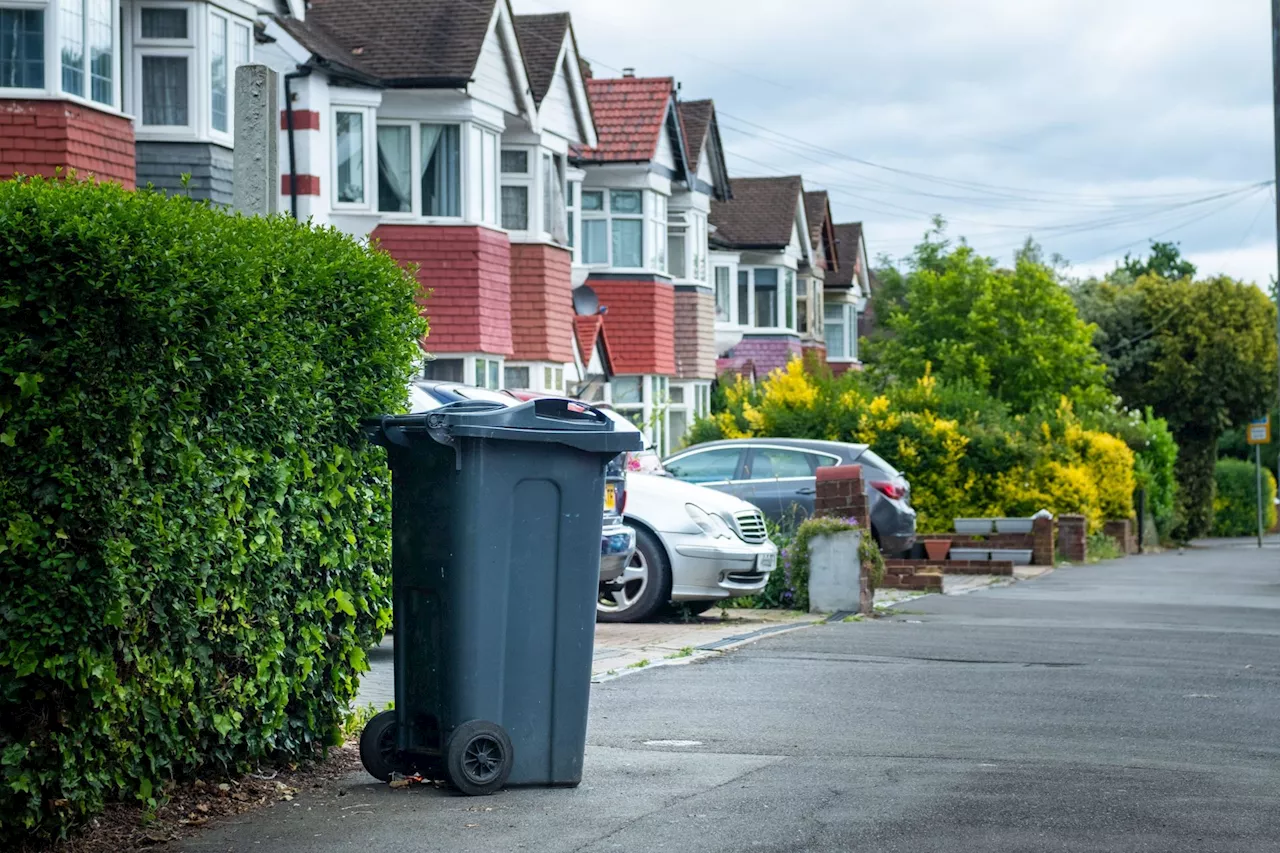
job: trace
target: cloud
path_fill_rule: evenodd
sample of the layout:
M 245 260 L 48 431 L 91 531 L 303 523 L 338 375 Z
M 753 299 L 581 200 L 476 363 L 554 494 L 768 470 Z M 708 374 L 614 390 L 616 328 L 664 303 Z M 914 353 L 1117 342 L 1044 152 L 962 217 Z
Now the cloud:
M 933 213 L 942 214 L 981 251 L 1004 259 L 1029 234 L 1047 249 L 1087 265 L 1142 249 L 1150 236 L 1179 241 L 1206 273 L 1221 271 L 1264 282 L 1275 270 L 1274 209 L 1262 191 L 1181 208 L 1194 199 L 1273 178 L 1269 24 L 1267 4 L 1242 0 L 1214 3 L 1186 0 L 824 0 L 631 0 L 628 4 L 590 0 L 514 0 L 517 12 L 571 11 L 580 48 L 603 77 L 632 66 L 638 75 L 676 76 L 685 96 L 715 98 L 734 175 L 802 173 L 808 186 L 829 188 L 837 218 L 864 220 L 872 252 L 904 253 L 919 239 Z M 938 181 L 856 163 L 850 157 L 947 180 Z

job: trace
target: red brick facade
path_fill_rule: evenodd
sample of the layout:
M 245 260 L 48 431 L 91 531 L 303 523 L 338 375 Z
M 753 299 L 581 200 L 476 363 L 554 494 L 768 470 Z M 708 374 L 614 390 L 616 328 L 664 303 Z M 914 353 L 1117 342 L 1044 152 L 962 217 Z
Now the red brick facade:
M 715 318 L 714 298 L 711 293 L 698 290 L 680 290 L 675 293 L 675 344 L 676 376 L 681 379 L 714 379 L 716 375 Z
M 320 130 L 320 115 L 317 111 L 309 110 L 293 110 L 294 130 Z M 280 121 L 280 130 L 288 131 L 288 114 L 287 110 L 281 110 Z
M 513 353 L 511 323 L 511 254 L 509 241 L 504 233 L 476 226 L 380 225 L 370 237 L 402 264 L 419 266 L 417 276 L 425 291 L 422 304 L 431 326 L 426 345 L 431 352 L 477 352 L 509 356 Z
M 510 246 L 511 266 L 511 317 L 513 358 L 522 361 L 545 361 L 567 363 L 573 361 L 572 342 L 574 313 L 572 304 L 571 257 L 569 250 L 552 245 L 515 243 Z
M 16 174 L 54 176 L 59 167 L 65 172 L 74 169 L 79 177 L 91 177 L 104 181 L 116 181 L 128 188 L 135 187 L 135 151 L 133 127 L 129 119 L 64 101 L 48 100 L 6 100 L 0 100 L 0 177 L 8 178 Z
M 316 196 L 320 195 L 320 176 L 305 174 L 296 174 L 297 195 L 309 195 Z M 281 191 L 283 195 L 291 195 L 291 175 L 285 174 L 281 176 Z
M 676 372 L 673 340 L 674 336 L 675 294 L 672 285 L 663 281 L 643 280 L 632 281 L 589 278 L 587 282 L 598 295 L 600 304 L 608 309 L 604 321 L 615 373 L 622 375 L 657 375 L 674 376 Z
M 850 519 L 855 519 L 864 533 L 870 530 L 868 503 L 860 464 L 817 468 L 816 476 L 815 516 Z

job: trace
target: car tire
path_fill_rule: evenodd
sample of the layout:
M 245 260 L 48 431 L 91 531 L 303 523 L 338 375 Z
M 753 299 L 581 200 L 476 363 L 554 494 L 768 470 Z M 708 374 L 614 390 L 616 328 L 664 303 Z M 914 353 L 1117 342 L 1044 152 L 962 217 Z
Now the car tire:
M 638 622 L 652 618 L 669 602 L 672 584 L 670 561 L 662 544 L 655 535 L 640 527 L 636 527 L 636 552 L 624 573 L 616 582 L 600 585 L 597 607 L 597 620 L 601 622 Z

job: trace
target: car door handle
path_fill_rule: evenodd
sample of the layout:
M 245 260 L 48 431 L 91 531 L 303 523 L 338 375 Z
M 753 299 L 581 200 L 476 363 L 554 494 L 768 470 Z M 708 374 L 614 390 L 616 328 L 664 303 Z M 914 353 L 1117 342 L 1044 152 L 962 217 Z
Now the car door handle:
M 816 488 L 803 488 L 795 490 L 795 494 L 802 495 L 812 495 L 816 494 Z

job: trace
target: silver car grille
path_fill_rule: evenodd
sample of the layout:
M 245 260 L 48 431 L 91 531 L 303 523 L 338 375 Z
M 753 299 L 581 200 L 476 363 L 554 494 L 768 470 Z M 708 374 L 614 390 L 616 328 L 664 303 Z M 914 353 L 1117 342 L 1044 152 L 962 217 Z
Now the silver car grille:
M 734 517 L 741 537 L 744 541 L 753 544 L 759 544 L 765 542 L 768 538 L 768 534 L 764 516 L 759 510 L 753 509 L 736 513 Z

